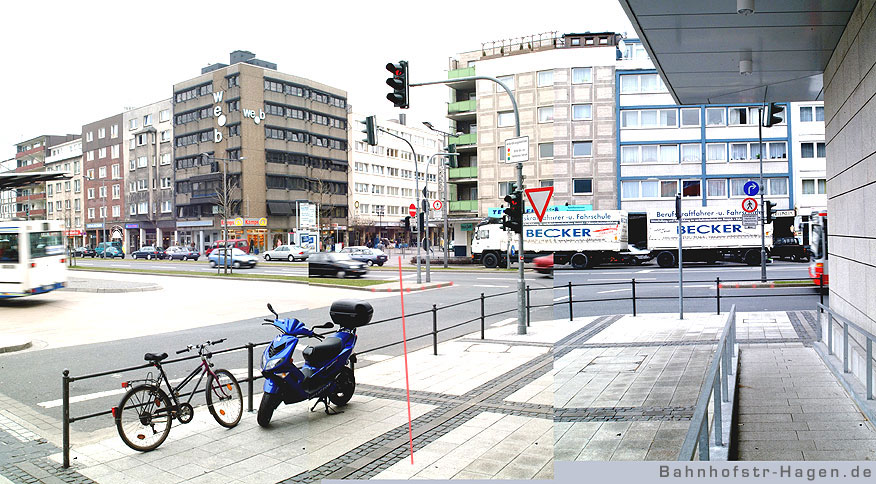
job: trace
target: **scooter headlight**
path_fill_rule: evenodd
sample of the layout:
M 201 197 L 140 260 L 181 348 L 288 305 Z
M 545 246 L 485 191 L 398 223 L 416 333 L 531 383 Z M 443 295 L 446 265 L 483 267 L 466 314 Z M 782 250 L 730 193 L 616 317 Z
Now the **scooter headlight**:
M 271 370 L 280 365 L 283 360 L 283 358 L 273 358 L 275 359 L 268 360 L 265 362 L 263 362 L 263 369 L 266 370 Z M 265 359 L 264 356 L 263 359 Z

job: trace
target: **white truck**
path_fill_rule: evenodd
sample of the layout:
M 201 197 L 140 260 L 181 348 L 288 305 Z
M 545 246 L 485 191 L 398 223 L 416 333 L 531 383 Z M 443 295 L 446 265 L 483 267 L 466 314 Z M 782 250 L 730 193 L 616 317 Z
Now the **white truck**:
M 683 207 L 681 224 L 682 238 L 682 253 L 684 262 L 705 262 L 712 263 L 728 258 L 751 265 L 760 265 L 761 233 L 759 224 L 747 227 L 743 223 L 743 212 L 741 205 L 731 206 Z M 677 266 L 678 256 L 678 222 L 674 208 L 670 210 L 650 209 L 647 215 L 647 238 L 648 248 L 660 267 L 670 267 Z M 765 239 L 769 245 L 772 238 L 772 223 L 765 226 Z
M 558 211 L 546 213 L 540 223 L 534 213 L 523 214 L 524 246 L 524 260 L 528 261 L 543 255 L 554 254 L 554 264 L 570 263 L 574 267 L 580 269 L 611 261 L 637 263 L 643 260 L 642 256 L 628 250 L 628 217 L 626 211 L 615 210 L 601 211 Z M 477 226 L 472 246 L 473 259 L 489 268 L 506 265 L 508 260 L 507 253 L 516 254 L 518 234 L 502 230 L 500 219 L 488 219 Z

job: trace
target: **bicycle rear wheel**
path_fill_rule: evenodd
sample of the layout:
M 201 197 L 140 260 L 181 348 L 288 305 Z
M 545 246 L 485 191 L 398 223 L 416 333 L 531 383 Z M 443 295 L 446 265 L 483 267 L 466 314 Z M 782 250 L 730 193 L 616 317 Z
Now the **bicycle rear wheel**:
M 208 378 L 206 393 L 206 398 L 208 409 L 218 423 L 224 427 L 231 428 L 238 424 L 242 416 L 243 408 L 242 392 L 236 378 L 227 370 L 221 369 L 215 371 L 216 379 L 211 374 Z
M 117 409 L 115 419 L 118 432 L 124 443 L 132 449 L 145 452 L 153 450 L 163 443 L 169 433 L 172 421 L 172 405 L 166 393 L 161 389 L 152 385 L 140 385 L 130 389 L 123 397 Z

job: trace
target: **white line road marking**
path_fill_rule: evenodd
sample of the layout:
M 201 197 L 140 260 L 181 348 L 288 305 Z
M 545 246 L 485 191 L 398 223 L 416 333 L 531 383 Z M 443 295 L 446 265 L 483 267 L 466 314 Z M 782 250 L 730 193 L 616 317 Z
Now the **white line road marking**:
M 128 389 L 122 388 L 104 391 L 81 395 L 70 398 L 70 403 L 74 403 L 92 400 L 115 395 L 120 395 L 125 393 Z M 63 406 L 63 400 L 59 399 L 55 400 L 37 403 L 37 405 L 47 409 Z M 247 378 L 248 369 L 247 369 L 229 369 L 238 380 Z M 182 378 L 169 380 L 173 386 L 183 380 Z M 163 386 L 162 388 L 166 390 Z
M 646 269 L 644 270 L 636 271 L 636 273 L 649 273 L 654 271 L 656 269 Z
M 368 353 L 363 355 L 358 355 L 358 358 L 369 361 L 380 362 L 391 358 L 393 357 L 389 355 L 379 354 Z
M 492 288 L 507 288 L 510 286 L 504 285 L 488 285 L 484 284 L 482 285 L 474 284 L 476 285 L 472 285 L 472 287 Z
M 610 293 L 621 292 L 625 291 L 630 290 L 629 288 L 625 288 L 623 289 L 616 289 L 612 290 L 598 291 L 597 294 L 605 294 Z
M 505 278 L 487 277 L 478 277 L 475 279 L 480 280 L 493 280 L 508 281 L 510 277 Z

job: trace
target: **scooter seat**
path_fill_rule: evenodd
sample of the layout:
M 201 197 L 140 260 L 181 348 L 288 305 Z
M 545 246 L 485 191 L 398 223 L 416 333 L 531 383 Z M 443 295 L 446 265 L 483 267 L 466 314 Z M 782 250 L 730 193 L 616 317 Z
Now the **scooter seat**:
M 306 362 L 312 365 L 317 366 L 321 365 L 335 357 L 342 351 L 343 343 L 341 339 L 336 337 L 328 337 L 323 341 L 315 345 L 309 346 L 303 351 L 303 355 Z
M 165 353 L 158 354 L 150 353 L 146 353 L 144 356 L 145 361 L 150 361 L 159 362 L 167 358 L 169 354 Z

